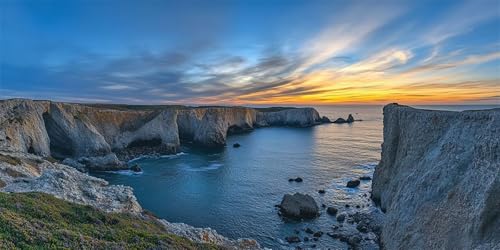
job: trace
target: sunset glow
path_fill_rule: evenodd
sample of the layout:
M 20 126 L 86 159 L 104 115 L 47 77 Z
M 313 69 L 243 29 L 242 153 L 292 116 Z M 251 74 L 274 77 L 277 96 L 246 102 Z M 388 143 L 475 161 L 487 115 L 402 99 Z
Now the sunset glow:
M 385 1 L 381 4 L 362 4 L 356 1 L 197 1 L 181 4 L 162 1 L 152 1 L 142 5 L 140 1 L 122 3 L 118 1 L 94 2 L 78 1 L 41 4 L 31 1 L 2 1 L 0 48 L 0 94 L 2 98 L 25 97 L 29 98 L 81 102 L 248 105 L 257 104 L 383 104 L 391 102 L 410 104 L 500 104 L 500 1 L 481 1 Z

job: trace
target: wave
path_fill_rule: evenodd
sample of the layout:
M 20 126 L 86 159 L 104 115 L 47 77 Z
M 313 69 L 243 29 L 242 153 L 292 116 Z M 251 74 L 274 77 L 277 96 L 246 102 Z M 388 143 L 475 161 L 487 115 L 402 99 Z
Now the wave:
M 121 175 L 132 176 L 139 175 L 143 174 L 143 171 L 137 172 L 130 170 L 117 170 L 115 171 L 104 171 L 107 173 L 117 174 Z
M 130 163 L 143 159 L 153 159 L 164 158 L 171 159 L 179 157 L 183 155 L 187 155 L 189 153 L 181 152 L 175 154 L 161 155 L 142 155 L 138 157 L 132 159 L 127 162 Z
M 223 166 L 223 164 L 221 163 L 212 163 L 207 166 L 199 167 L 193 167 L 189 165 L 185 164 L 183 164 L 181 165 L 184 170 L 189 171 L 195 172 L 204 171 L 216 170 Z

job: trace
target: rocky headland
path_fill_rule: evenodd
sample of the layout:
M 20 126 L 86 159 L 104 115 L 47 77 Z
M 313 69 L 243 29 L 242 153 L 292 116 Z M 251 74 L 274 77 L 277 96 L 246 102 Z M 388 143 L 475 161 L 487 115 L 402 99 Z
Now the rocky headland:
M 80 170 L 108 170 L 123 169 L 128 166 L 123 162 L 144 154 L 172 154 L 178 152 L 182 142 L 189 142 L 204 147 L 220 147 L 225 145 L 228 134 L 250 131 L 256 127 L 277 126 L 291 126 L 306 127 L 322 123 L 318 112 L 312 108 L 278 108 L 256 109 L 241 107 L 208 107 L 97 105 L 74 104 L 46 101 L 37 101 L 22 99 L 0 100 L 0 149 L 4 151 L 28 153 L 57 159 Z
M 372 198 L 386 214 L 382 228 L 381 241 L 386 249 L 500 249 L 500 109 L 456 112 L 422 110 L 390 103 L 384 109 L 384 138 L 381 161 L 374 171 Z

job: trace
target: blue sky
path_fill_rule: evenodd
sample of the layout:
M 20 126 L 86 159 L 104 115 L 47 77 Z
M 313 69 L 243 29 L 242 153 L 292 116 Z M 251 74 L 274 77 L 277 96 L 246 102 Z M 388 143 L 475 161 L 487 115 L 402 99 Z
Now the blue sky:
M 466 103 L 500 103 L 500 1 L 292 1 L 113 1 L 109 0 L 69 1 L 41 1 L 0 0 L 0 98 L 18 97 L 80 102 L 219 104 L 301 104 L 372 103 L 400 102 L 409 104 Z

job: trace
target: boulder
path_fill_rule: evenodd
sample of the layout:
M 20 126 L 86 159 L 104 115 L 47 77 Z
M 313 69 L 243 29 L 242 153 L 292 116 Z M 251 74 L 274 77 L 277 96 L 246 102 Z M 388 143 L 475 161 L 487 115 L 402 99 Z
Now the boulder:
M 333 216 L 337 214 L 338 210 L 336 208 L 332 207 L 328 207 L 327 210 L 326 210 L 329 215 L 333 215 Z
M 350 180 L 349 182 L 348 180 L 346 187 L 350 188 L 354 188 L 360 185 L 360 180 Z
M 358 179 L 365 181 L 366 181 L 373 179 L 369 176 L 362 176 Z
M 241 145 L 238 143 L 234 143 L 233 146 L 233 148 L 239 148 Z
M 298 182 L 302 182 L 304 180 L 300 177 L 298 177 L 294 179 L 296 180 L 294 181 Z
M 283 216 L 291 218 L 300 219 L 308 219 L 317 217 L 319 214 L 319 208 L 314 198 L 306 194 L 296 193 L 292 195 L 288 194 L 284 195 L 284 196 L 280 205 L 280 211 Z
M 323 189 L 321 189 L 319 190 L 318 191 L 319 194 L 324 194 L 325 192 L 325 190 Z

